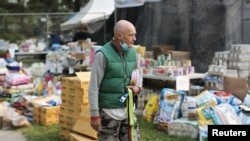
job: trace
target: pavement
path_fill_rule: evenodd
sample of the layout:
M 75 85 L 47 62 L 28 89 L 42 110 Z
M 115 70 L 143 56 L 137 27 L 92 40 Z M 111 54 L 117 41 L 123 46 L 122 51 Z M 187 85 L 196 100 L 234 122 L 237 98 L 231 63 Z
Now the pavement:
M 19 132 L 21 131 L 9 130 L 0 130 L 0 140 L 3 141 L 27 141 L 24 136 L 23 133 Z

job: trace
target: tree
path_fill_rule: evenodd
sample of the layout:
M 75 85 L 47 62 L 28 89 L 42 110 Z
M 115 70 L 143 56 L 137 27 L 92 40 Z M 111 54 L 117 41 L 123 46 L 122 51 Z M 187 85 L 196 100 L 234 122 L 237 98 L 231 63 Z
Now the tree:
M 72 0 L 63 0 L 62 4 L 63 3 L 65 5 L 70 6 L 68 8 L 72 9 L 74 11 L 72 12 L 76 12 L 80 11 L 80 8 L 85 5 L 90 1 L 88 0 L 75 0 L 73 3 Z
M 18 42 L 18 41 L 32 37 L 42 36 L 45 38 L 49 28 L 49 32 L 53 32 L 60 33 L 60 24 L 64 21 L 66 21 L 69 15 L 64 13 L 72 14 L 72 12 L 78 12 L 82 6 L 86 5 L 89 0 L 35 0 L 29 0 L 26 6 L 25 0 L 18 0 L 17 3 L 11 3 L 7 0 L 1 0 L 0 11 L 0 22 L 1 22 L 0 27 L 0 37 L 6 40 L 10 40 L 13 42 Z M 63 12 L 64 14 L 58 14 Z M 49 16 L 46 14 L 49 13 Z M 5 13 L 9 13 L 8 15 Z

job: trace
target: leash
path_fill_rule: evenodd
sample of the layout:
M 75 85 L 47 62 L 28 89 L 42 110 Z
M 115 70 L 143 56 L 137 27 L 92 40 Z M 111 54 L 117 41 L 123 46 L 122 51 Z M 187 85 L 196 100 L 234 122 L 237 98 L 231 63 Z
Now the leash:
M 135 115 L 133 114 L 135 114 L 134 109 L 135 111 L 134 106 L 134 96 L 132 90 L 128 88 L 128 93 L 124 94 L 120 99 L 120 102 L 125 102 L 127 99 L 126 107 L 127 105 L 128 119 L 128 141 L 134 141 L 135 134 L 134 127 L 135 126 L 134 119 Z M 137 80 L 139 77 L 139 70 L 137 69 L 133 71 L 131 76 L 131 80 L 130 84 L 132 85 L 136 85 Z
M 134 106 L 133 97 L 133 93 L 131 89 L 128 89 L 128 98 L 127 102 L 128 114 L 128 123 L 129 125 L 128 132 L 129 130 L 128 135 L 129 141 L 134 141 L 134 133 L 135 135 L 134 130 L 134 124 L 135 126 L 134 119 Z

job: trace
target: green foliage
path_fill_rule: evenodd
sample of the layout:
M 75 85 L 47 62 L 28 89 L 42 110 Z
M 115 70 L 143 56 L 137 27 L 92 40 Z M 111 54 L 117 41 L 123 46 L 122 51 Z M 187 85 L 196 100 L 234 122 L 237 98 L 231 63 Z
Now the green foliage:
M 41 13 L 45 11 L 43 11 L 45 7 L 45 5 L 39 2 L 36 1 L 38 0 L 33 0 L 28 2 L 27 11 L 36 13 L 40 13 L 41 11 Z
M 59 125 L 56 124 L 47 126 L 43 126 L 35 124 L 30 127 L 28 127 L 20 129 L 21 132 L 23 132 L 25 137 L 26 137 L 27 141 L 60 141 L 60 129 Z
M 5 7 L 8 11 L 8 13 L 24 13 L 25 12 L 25 8 L 23 4 L 18 4 L 20 3 L 15 4 L 11 3 L 7 3 L 5 6 Z
M 53 15 L 53 13 L 63 12 L 72 12 L 74 9 L 74 7 L 70 7 L 63 2 L 59 4 L 57 0 L 32 0 L 28 1 L 27 6 L 24 5 L 24 1 L 17 1 L 17 3 L 10 3 L 6 0 L 2 0 L 0 7 L 0 39 L 4 39 L 11 42 L 19 42 L 22 40 L 26 40 L 32 38 L 40 38 L 47 39 L 47 32 L 55 32 L 61 35 L 59 25 L 63 22 L 67 20 L 67 15 L 59 15 L 57 14 Z M 70 6 L 75 6 L 75 2 L 71 1 L 67 1 L 67 4 L 71 3 Z M 46 21 L 40 21 L 43 17 Z M 47 15 L 45 13 L 52 13 Z
M 16 42 L 17 43 L 30 37 L 33 37 L 37 35 L 39 33 L 36 33 L 37 29 L 39 29 L 38 25 L 34 16 L 2 16 L 1 18 L 3 22 L 2 26 L 3 26 L 5 30 L 0 34 L 0 38 L 8 41 L 14 43 Z
M 20 42 L 26 38 L 21 34 L 18 32 L 13 32 L 15 31 L 12 32 L 4 33 L 0 35 L 0 38 L 10 42 L 11 43 L 16 43 Z
M 38 13 L 52 13 L 60 11 L 58 10 L 60 6 L 57 0 L 33 0 L 28 2 L 28 7 L 29 11 L 32 11 Z

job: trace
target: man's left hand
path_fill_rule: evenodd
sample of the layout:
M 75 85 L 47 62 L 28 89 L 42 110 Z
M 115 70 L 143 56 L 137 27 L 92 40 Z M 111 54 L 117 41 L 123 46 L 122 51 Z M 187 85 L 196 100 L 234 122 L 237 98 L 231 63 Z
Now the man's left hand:
M 132 85 L 128 85 L 127 88 L 131 89 L 134 95 L 136 95 L 140 93 L 141 88 L 138 86 Z

